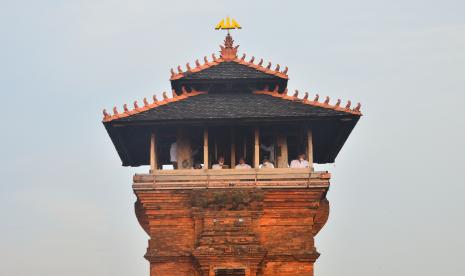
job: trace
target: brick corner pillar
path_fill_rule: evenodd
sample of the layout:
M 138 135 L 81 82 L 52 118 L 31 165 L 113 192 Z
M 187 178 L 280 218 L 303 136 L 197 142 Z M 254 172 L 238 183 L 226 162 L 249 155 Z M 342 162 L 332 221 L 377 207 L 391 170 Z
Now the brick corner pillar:
M 194 250 L 195 234 L 195 222 L 191 215 L 191 209 L 184 207 L 190 203 L 190 191 L 150 190 L 152 191 L 135 191 L 137 198 L 135 206 L 136 215 L 140 224 L 150 237 L 147 250 L 145 257 L 150 263 L 150 276 L 164 275 L 181 276 L 199 276 L 200 274 L 197 264 L 190 254 Z

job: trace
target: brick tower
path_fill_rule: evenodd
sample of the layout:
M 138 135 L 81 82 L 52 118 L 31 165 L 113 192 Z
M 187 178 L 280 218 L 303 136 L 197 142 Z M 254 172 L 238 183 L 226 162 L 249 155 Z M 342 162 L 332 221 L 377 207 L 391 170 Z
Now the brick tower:
M 287 88 L 288 69 L 242 55 L 237 55 L 238 48 L 228 32 L 218 58 L 213 55 L 183 69 L 171 70 L 172 97 L 163 92 L 163 99 L 144 99 L 140 105 L 136 100 L 132 109 L 125 105 L 121 113 L 114 107 L 112 115 L 104 110 L 103 123 L 122 161 L 123 166 L 151 165 L 148 174 L 136 174 L 133 179 L 133 189 L 136 196 L 135 211 L 138 221 L 149 237 L 146 259 L 150 262 L 150 275 L 209 276 L 233 275 L 262 276 L 276 275 L 280 276 L 313 275 L 313 266 L 319 255 L 314 244 L 314 238 L 326 223 L 329 212 L 329 203 L 326 197 L 330 184 L 330 174 L 325 171 L 314 171 L 313 163 L 332 163 L 361 116 L 359 104 L 352 109 L 350 101 L 342 106 L 340 99 L 333 105 L 328 97 L 323 101 L 319 101 L 319 96 L 309 97 L 308 92 L 301 96 L 296 92 L 289 96 Z M 290 161 L 300 155 L 307 160 L 296 160 L 289 168 Z M 215 165 L 218 159 L 225 160 L 223 165 Z M 251 166 L 244 165 L 242 159 Z

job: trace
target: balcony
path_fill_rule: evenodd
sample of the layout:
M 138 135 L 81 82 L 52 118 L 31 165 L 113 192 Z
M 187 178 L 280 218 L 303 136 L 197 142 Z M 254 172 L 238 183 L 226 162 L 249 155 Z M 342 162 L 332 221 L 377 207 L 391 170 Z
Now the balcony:
M 133 179 L 133 187 L 134 191 L 173 189 L 190 189 L 227 188 L 329 188 L 330 173 L 326 171 L 322 172 L 317 172 L 313 171 L 309 168 L 299 169 L 279 168 L 273 169 L 243 169 L 203 170 L 157 170 L 150 174 L 136 174 Z

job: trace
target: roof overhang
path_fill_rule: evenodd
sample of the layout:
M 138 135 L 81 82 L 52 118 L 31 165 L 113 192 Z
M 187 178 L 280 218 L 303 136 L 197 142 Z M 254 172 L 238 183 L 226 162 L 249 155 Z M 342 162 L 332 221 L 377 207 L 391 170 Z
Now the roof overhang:
M 197 127 L 202 128 L 206 127 L 229 126 L 248 126 L 253 127 L 259 125 L 263 127 L 270 126 L 293 126 L 308 127 L 312 130 L 314 147 L 314 163 L 333 163 L 337 156 L 359 119 L 359 116 L 349 115 L 343 117 L 323 118 L 289 118 L 276 120 L 268 118 L 244 118 L 233 120 L 229 119 L 195 120 L 181 120 L 144 122 L 118 123 L 117 121 L 104 123 L 106 129 L 117 151 L 123 166 L 134 166 L 149 165 L 150 134 L 154 131 L 169 128 L 175 129 L 179 127 Z

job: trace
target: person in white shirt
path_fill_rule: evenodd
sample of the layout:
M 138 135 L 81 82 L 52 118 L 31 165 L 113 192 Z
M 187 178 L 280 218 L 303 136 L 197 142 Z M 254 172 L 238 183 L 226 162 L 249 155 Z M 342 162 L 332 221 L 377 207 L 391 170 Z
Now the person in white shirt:
M 238 163 L 235 167 L 235 169 L 251 169 L 251 166 L 247 164 L 246 163 L 244 159 L 244 158 L 241 157 L 239 160 L 239 165 Z
M 309 167 L 309 163 L 306 159 L 305 161 L 305 155 L 304 153 L 300 153 L 297 159 L 291 161 L 290 166 L 290 168 L 307 168 Z
M 224 157 L 220 156 L 218 159 L 218 163 L 217 164 L 213 164 L 212 167 L 212 169 L 223 169 L 224 163 Z
M 275 168 L 274 164 L 270 162 L 266 157 L 263 161 L 263 163 L 258 167 L 263 168 Z
M 272 162 L 276 161 L 275 160 L 275 146 L 271 141 L 270 139 L 266 139 L 268 140 L 264 140 L 264 141 L 260 146 L 260 147 L 262 150 L 267 152 L 267 154 L 265 155 L 269 156 L 269 160 Z
M 177 143 L 175 142 L 173 142 L 170 147 L 170 161 L 175 169 L 177 169 Z

